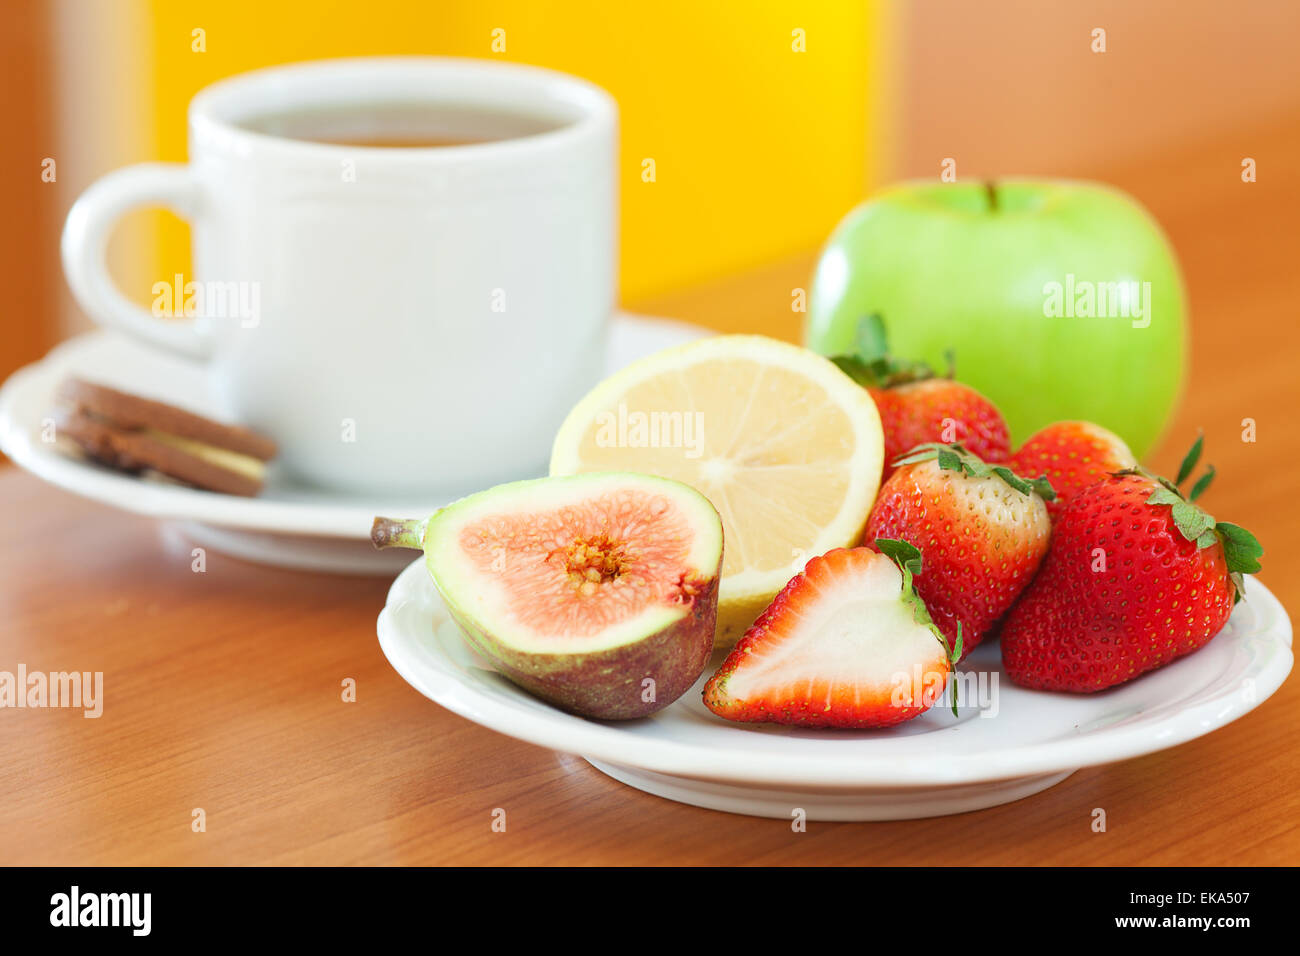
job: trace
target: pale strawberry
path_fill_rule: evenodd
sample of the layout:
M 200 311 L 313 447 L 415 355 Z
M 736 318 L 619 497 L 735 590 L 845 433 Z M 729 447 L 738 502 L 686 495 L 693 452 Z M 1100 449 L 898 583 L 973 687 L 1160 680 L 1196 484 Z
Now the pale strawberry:
M 867 523 L 865 542 L 880 538 L 905 540 L 920 549 L 925 569 L 916 576 L 915 587 L 936 625 L 951 642 L 961 624 L 966 652 L 980 643 L 1033 578 L 1047 550 L 1052 527 L 1044 503 L 1055 494 L 1046 480 L 1026 480 L 1005 466 L 986 463 L 959 445 L 930 444 L 914 450 L 882 487 Z
M 939 698 L 960 646 L 952 653 L 912 588 L 913 576 L 920 567 L 920 552 L 900 542 L 883 543 L 893 558 L 866 548 L 838 549 L 811 559 L 803 571 L 791 580 L 738 643 L 703 689 L 704 704 L 716 715 L 738 722 L 764 722 L 813 727 L 872 728 L 891 726 L 923 713 Z
M 1117 435 L 1094 423 L 1082 421 L 1062 421 L 1047 426 L 1032 435 L 1011 457 L 1009 465 L 1018 474 L 1035 477 L 1044 476 L 1049 480 L 1056 494 L 1055 500 L 1046 502 L 1049 514 L 1054 521 L 1066 505 L 1076 494 L 1112 473 L 1137 466 L 1137 462 L 1127 445 Z
M 1261 545 L 1245 528 L 1218 521 L 1194 503 L 1213 478 L 1213 468 L 1197 482 L 1186 499 L 1178 489 L 1194 468 L 1202 447 L 1199 438 L 1173 483 L 1136 468 L 1108 476 L 1075 495 L 1055 523 L 1051 547 L 1041 571 L 1008 616 L 1000 635 L 1005 673 L 1017 684 L 1045 690 L 1092 692 L 1115 686 L 1201 648 L 1223 628 L 1243 590 L 1243 574 L 1260 571 Z

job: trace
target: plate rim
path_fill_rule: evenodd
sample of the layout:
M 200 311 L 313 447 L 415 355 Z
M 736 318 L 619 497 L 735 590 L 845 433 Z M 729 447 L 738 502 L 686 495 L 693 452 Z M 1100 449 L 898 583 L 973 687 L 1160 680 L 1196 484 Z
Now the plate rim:
M 776 787 L 803 786 L 837 789 L 961 786 L 1102 765 L 1161 751 L 1211 733 L 1257 708 L 1281 687 L 1293 666 L 1290 620 L 1279 600 L 1263 584 L 1252 578 L 1250 599 L 1261 619 L 1260 628 L 1246 637 L 1266 637 L 1276 646 L 1257 673 L 1244 674 L 1257 680 L 1255 699 L 1249 702 L 1240 692 L 1221 691 L 1170 714 L 1123 727 L 1103 728 L 1075 738 L 960 754 L 944 754 L 942 760 L 923 761 L 915 754 L 866 756 L 855 754 L 853 764 L 830 764 L 835 758 L 823 754 L 767 755 L 729 751 L 676 741 L 636 738 L 633 748 L 617 723 L 594 722 L 547 706 L 540 720 L 519 721 L 517 712 L 445 672 L 422 668 L 416 655 L 408 651 L 392 609 L 407 600 L 413 577 L 442 602 L 418 557 L 394 579 L 376 623 L 378 642 L 387 660 L 407 683 L 442 707 L 498 733 L 559 752 L 595 758 L 613 764 L 675 776 Z

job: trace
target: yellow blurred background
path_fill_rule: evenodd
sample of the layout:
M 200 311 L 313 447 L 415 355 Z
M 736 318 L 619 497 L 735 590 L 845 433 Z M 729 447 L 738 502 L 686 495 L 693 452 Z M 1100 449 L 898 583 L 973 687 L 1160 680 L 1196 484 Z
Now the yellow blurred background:
M 558 5 L 522 0 L 411 0 L 374 4 L 327 0 L 304 6 L 250 0 L 125 0 L 146 5 L 145 17 L 114 18 L 116 24 L 147 23 L 145 36 L 118 35 L 112 42 L 140 44 L 134 67 L 148 78 L 154 156 L 178 162 L 186 158 L 185 106 L 196 91 L 220 78 L 263 66 L 306 59 L 379 54 L 428 54 L 500 59 L 542 65 L 584 77 L 611 91 L 621 107 L 621 293 L 628 298 L 644 297 L 794 253 L 819 242 L 876 177 L 867 141 L 873 123 L 870 66 L 880 62 L 880 5 L 873 0 L 833 0 L 798 6 L 776 0 L 719 5 L 680 0 L 658 0 L 651 6 L 584 0 Z M 157 277 L 188 272 L 188 230 L 175 218 L 156 212 L 137 234 L 150 253 L 131 260 L 124 281 L 141 298 Z M 654 159 L 654 182 L 643 180 L 643 160 Z
M 506 59 L 573 72 L 609 89 L 621 109 L 621 300 L 633 309 L 686 318 L 728 331 L 748 330 L 795 338 L 800 324 L 790 309 L 792 289 L 806 284 L 816 251 L 837 221 L 876 186 L 899 177 L 936 177 L 945 158 L 954 159 L 959 179 L 1012 174 L 1099 177 L 1131 191 L 1159 215 L 1221 174 L 1235 176 L 1243 155 L 1266 154 L 1275 131 L 1293 130 L 1300 112 L 1300 5 L 1292 0 L 1048 3 L 1028 0 L 754 0 L 712 3 L 663 0 L 645 6 L 582 0 L 311 0 L 6 0 L 0 13 L 0 56 L 7 80 L 0 115 L 15 147 L 0 152 L 0 281 L 10 305 L 0 343 L 0 378 L 88 325 L 67 292 L 58 263 L 58 233 L 75 197 L 99 176 L 134 161 L 185 160 L 185 106 L 195 91 L 226 75 L 286 61 L 351 55 L 436 54 Z M 157 278 L 188 271 L 187 230 L 162 213 L 129 216 L 110 247 L 113 270 L 128 293 L 147 304 Z M 41 178 L 46 159 L 57 160 L 57 181 Z M 655 160 L 655 182 L 642 182 L 644 159 Z M 1107 35 L 1105 53 L 1092 49 L 1098 29 Z M 1198 276 L 1190 276 L 1193 311 L 1199 304 Z M 1158 178 L 1142 174 L 1157 165 L 1174 171 Z M 504 30 L 504 50 L 492 47 L 496 30 Z

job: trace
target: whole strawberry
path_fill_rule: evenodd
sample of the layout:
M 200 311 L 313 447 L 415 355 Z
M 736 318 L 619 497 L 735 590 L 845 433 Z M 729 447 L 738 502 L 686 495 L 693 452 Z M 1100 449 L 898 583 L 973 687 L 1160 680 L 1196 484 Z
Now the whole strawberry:
M 881 418 L 885 449 L 883 478 L 893 474 L 896 459 L 918 445 L 933 442 L 962 444 L 985 461 L 1004 462 L 1009 458 L 1010 442 L 1007 426 L 995 406 L 983 395 L 966 385 L 946 378 L 930 378 L 904 384 L 868 388 Z
M 913 450 L 881 488 L 866 527 L 865 540 L 900 539 L 920 549 L 924 569 L 915 576 L 915 589 L 928 608 L 933 621 L 950 641 L 955 641 L 960 623 L 965 652 L 976 646 L 1006 612 L 1034 576 L 1047 551 L 1052 528 L 1044 502 L 1055 496 L 1048 481 L 1023 479 L 1006 466 L 986 463 L 960 445 L 928 444 Z
M 1098 425 L 1083 421 L 1063 421 L 1049 425 L 1032 435 L 1011 457 L 1009 465 L 1018 474 L 1029 476 L 1044 476 L 1049 480 L 1056 494 L 1055 500 L 1046 502 L 1049 514 L 1054 522 L 1068 502 L 1079 492 L 1114 472 L 1135 467 L 1137 462 L 1128 447 L 1117 435 Z
M 878 315 L 870 315 L 859 323 L 855 354 L 833 358 L 838 366 L 869 391 L 879 411 L 884 439 L 884 465 L 882 480 L 894 473 L 896 459 L 914 447 L 927 443 L 959 443 L 987 462 L 1005 462 L 1010 454 L 1010 438 L 1006 423 L 993 403 L 969 386 L 953 380 L 951 367 L 947 378 L 936 377 L 932 369 L 924 362 L 900 360 L 888 354 L 884 323 Z
M 1054 526 L 1051 548 L 1040 573 L 1018 602 L 1002 627 L 1001 644 L 1005 671 L 1014 682 L 1031 688 L 1078 692 L 1098 691 L 1119 684 L 1201 648 L 1223 628 L 1242 593 L 1242 574 L 1258 572 L 1262 549 L 1253 535 L 1238 526 L 1218 521 L 1193 503 L 1214 476 L 1211 468 L 1185 498 L 1177 488 L 1193 471 L 1202 445 L 1198 438 L 1174 483 L 1135 468 L 1108 477 L 1075 495 Z

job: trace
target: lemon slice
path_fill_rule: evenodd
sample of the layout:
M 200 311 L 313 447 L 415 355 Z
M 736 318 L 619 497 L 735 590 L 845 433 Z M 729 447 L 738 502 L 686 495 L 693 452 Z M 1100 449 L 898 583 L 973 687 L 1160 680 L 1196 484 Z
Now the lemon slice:
M 802 348 L 762 336 L 730 335 L 701 340 L 648 356 L 606 379 L 574 407 L 556 435 L 550 466 L 551 475 L 627 470 L 674 479 L 691 485 L 708 497 L 722 518 L 725 538 L 716 646 L 732 646 L 786 582 L 814 555 L 857 544 L 878 490 L 884 451 L 880 420 L 870 395 L 828 360 Z

